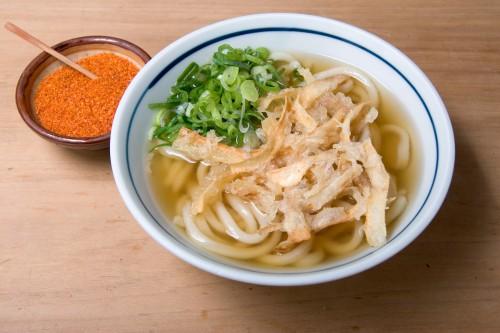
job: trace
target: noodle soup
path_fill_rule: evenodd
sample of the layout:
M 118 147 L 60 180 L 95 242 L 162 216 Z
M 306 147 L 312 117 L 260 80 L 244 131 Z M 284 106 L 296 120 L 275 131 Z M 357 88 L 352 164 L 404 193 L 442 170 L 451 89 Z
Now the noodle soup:
M 356 253 L 367 245 L 366 236 L 366 215 L 348 220 L 340 218 L 338 223 L 319 228 L 309 238 L 292 243 L 286 241 L 292 236 L 273 226 L 273 220 L 286 220 L 279 206 L 272 222 L 266 219 L 268 215 L 262 208 L 266 201 L 262 197 L 260 207 L 242 194 L 244 186 L 237 189 L 228 185 L 195 215 L 192 210 L 198 192 L 214 167 L 205 163 L 172 156 L 171 150 L 160 148 L 153 153 L 150 162 L 152 190 L 166 216 L 177 225 L 179 232 L 183 234 L 200 248 L 243 264 L 270 267 L 290 267 L 307 268 L 327 263 Z M 330 59 L 307 55 L 277 56 L 279 66 L 291 66 L 296 60 L 314 76 L 339 69 L 342 76 L 350 72 L 349 78 L 333 92 L 345 94 L 356 105 L 360 105 L 373 98 L 373 88 L 378 99 L 372 109 L 369 105 L 363 112 L 368 115 L 374 107 L 378 116 L 356 133 L 355 120 L 349 130 L 349 136 L 357 143 L 368 139 L 380 155 L 390 178 L 387 196 L 385 219 L 388 238 L 413 194 L 413 182 L 417 179 L 419 148 L 411 125 L 402 112 L 397 100 L 378 84 L 373 84 L 371 92 L 362 81 L 376 81 L 359 70 Z M 320 208 L 330 214 L 342 210 L 353 211 L 361 205 L 362 191 L 351 192 L 351 187 L 362 188 L 362 180 L 354 180 L 352 187 L 346 186 L 341 194 L 330 200 L 326 198 Z M 313 187 L 314 177 L 304 172 L 302 182 Z M 320 213 L 305 213 L 313 224 L 321 219 Z M 284 192 L 273 198 L 284 201 L 288 195 Z M 341 166 L 334 163 L 331 174 L 339 172 Z M 278 166 L 286 165 L 278 157 L 272 162 Z M 287 100 L 283 105 L 274 106 L 286 110 Z M 252 172 L 247 172 L 246 177 L 252 177 Z M 276 123 L 282 120 L 276 114 Z M 293 123 L 291 131 L 299 125 Z M 261 182 L 260 186 L 271 186 Z M 373 237 L 371 243 L 378 242 Z M 316 196 L 321 199 L 319 190 Z M 338 215 L 332 214 L 330 220 Z M 316 202 L 309 202 L 313 207 Z

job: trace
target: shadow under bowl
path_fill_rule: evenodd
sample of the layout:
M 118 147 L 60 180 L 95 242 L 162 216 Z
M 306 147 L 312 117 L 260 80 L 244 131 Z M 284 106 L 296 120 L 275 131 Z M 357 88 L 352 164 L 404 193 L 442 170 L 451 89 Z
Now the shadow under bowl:
M 37 117 L 34 106 L 34 96 L 41 81 L 46 77 L 57 69 L 62 65 L 58 60 L 48 54 L 43 52 L 30 62 L 21 75 L 16 88 L 16 102 L 18 110 L 22 118 L 29 127 L 36 133 L 45 139 L 61 146 L 73 149 L 96 150 L 109 148 L 110 140 L 110 132 L 103 135 L 92 137 L 71 137 L 58 134 L 48 130 L 41 125 Z M 124 57 L 136 65 L 141 68 L 151 59 L 150 55 L 138 46 L 125 40 L 113 37 L 103 36 L 85 36 L 64 41 L 53 46 L 53 49 L 63 54 L 72 60 L 76 61 L 84 57 L 102 53 L 112 53 Z

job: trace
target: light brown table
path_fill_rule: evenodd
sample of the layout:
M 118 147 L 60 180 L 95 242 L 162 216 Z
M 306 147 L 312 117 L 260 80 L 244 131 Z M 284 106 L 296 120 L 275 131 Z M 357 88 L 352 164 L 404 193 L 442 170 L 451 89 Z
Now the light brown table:
M 68 38 L 91 34 L 115 35 L 137 43 L 153 54 L 177 38 L 197 28 L 224 18 L 257 12 L 288 11 L 317 14 L 347 21 L 379 35 L 404 51 L 427 73 L 440 92 L 447 106 L 454 126 L 457 145 L 456 171 L 448 199 L 432 225 L 409 247 L 384 264 L 359 275 L 332 283 L 300 288 L 268 288 L 227 281 L 198 270 L 179 260 L 150 239 L 132 218 L 122 202 L 114 185 L 107 151 L 85 153 L 66 150 L 41 140 L 25 126 L 17 113 L 14 101 L 14 88 L 22 69 L 39 52 L 4 30 L 0 31 L 0 251 L 0 332 L 318 332 L 423 331 L 500 332 L 500 1 L 339 1 L 269 0 L 238 2 L 234 0 L 198 1 L 97 1 L 15 1 L 1 0 L 0 5 L 0 23 L 11 20 L 52 44 Z

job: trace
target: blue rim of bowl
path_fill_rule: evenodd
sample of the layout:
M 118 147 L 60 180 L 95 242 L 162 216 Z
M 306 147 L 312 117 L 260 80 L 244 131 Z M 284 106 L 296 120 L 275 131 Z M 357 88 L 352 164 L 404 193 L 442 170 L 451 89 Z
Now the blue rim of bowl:
M 390 62 L 375 52 L 357 43 L 345 38 L 335 35 L 315 30 L 290 27 L 266 27 L 264 28 L 248 29 L 226 34 L 213 38 L 194 47 L 185 52 L 176 58 L 161 70 L 154 78 L 142 93 L 135 106 L 131 116 L 127 130 L 126 139 L 125 150 L 127 169 L 133 188 L 138 199 L 145 210 L 157 225 L 163 230 L 174 240 L 187 250 L 189 249 L 161 223 L 158 221 L 147 207 L 140 196 L 135 184 L 130 167 L 129 148 L 130 131 L 138 108 L 147 92 L 156 85 L 157 82 L 173 68 L 187 57 L 200 50 L 206 47 L 233 37 L 250 34 L 272 32 L 295 32 L 318 35 L 341 41 L 356 47 L 368 53 L 381 61 L 393 70 L 411 87 L 424 107 L 432 126 L 434 136 L 436 151 L 436 163 L 431 185 L 425 198 L 421 206 L 418 210 L 415 215 L 406 226 L 390 239 L 380 248 L 373 249 L 367 253 L 348 261 L 314 270 L 290 272 L 282 271 L 277 272 L 260 270 L 255 270 L 248 267 L 238 266 L 232 265 L 218 261 L 200 251 L 196 251 L 196 254 L 201 255 L 212 262 L 254 273 L 260 273 L 282 275 L 291 275 L 307 273 L 315 273 L 345 266 L 361 260 L 371 255 L 378 250 L 386 246 L 397 238 L 410 226 L 419 215 L 427 202 L 433 190 L 438 170 L 439 162 L 439 143 L 435 126 L 434 121 L 427 105 L 419 92 L 406 76 Z

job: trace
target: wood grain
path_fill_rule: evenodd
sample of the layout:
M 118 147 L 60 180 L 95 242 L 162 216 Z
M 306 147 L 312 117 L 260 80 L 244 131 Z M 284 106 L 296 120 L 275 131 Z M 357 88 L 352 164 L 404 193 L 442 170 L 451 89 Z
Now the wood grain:
M 500 326 L 500 30 L 500 1 L 341 1 L 265 0 L 238 2 L 232 0 L 210 1 L 112 1 L 0 1 L 0 20 L 17 23 L 51 44 L 77 36 L 99 34 L 122 37 L 138 44 L 153 54 L 180 36 L 200 27 L 224 18 L 257 12 L 286 11 L 317 14 L 347 21 L 381 36 L 408 54 L 429 76 L 440 92 L 448 108 L 455 130 L 457 146 L 456 172 L 446 203 L 431 226 L 409 247 L 387 262 L 360 275 L 332 283 L 300 288 L 269 288 L 231 282 L 200 271 L 175 258 L 149 238 L 128 213 L 115 189 L 107 152 L 72 152 L 38 139 L 21 121 L 14 103 L 14 88 L 21 71 L 38 52 L 6 31 L 0 31 L 0 95 L 2 106 L 0 115 L 0 332 L 250 332 L 445 332 L 500 332 Z

